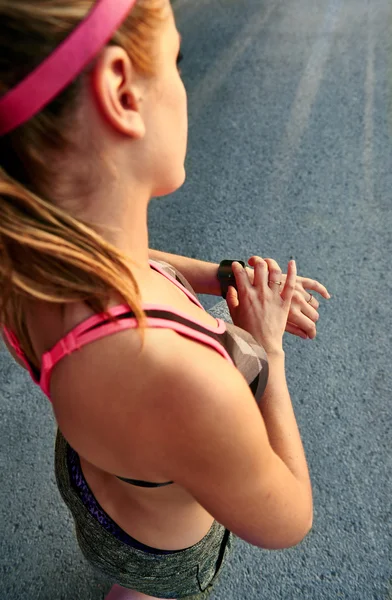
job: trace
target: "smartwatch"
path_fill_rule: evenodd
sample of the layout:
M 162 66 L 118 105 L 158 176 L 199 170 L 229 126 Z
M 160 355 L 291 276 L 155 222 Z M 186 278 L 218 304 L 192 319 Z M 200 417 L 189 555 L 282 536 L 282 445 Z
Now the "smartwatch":
M 232 263 L 237 262 L 241 264 L 244 269 L 245 267 L 245 262 L 238 260 L 224 260 L 220 262 L 218 270 L 217 277 L 220 283 L 222 297 L 225 299 L 228 291 L 229 286 L 233 286 L 236 290 L 236 284 L 235 277 L 232 270 Z

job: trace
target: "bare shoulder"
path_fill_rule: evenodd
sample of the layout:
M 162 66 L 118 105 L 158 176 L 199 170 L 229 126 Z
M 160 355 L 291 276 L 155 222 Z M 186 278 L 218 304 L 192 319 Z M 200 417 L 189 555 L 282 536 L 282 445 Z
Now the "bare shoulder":
M 136 447 L 146 466 L 150 459 L 156 464 L 158 451 L 173 437 L 181 444 L 180 435 L 191 438 L 193 429 L 200 429 L 218 419 L 229 409 L 231 403 L 240 404 L 247 403 L 253 416 L 260 418 L 260 414 L 241 374 L 214 350 L 201 344 L 185 338 L 170 330 L 146 329 L 143 346 L 138 331 L 132 330 L 118 333 L 92 343 L 61 361 L 53 372 L 51 390 L 54 411 L 59 425 L 67 439 L 86 458 L 95 463 L 97 445 L 102 451 L 102 457 L 129 455 Z M 113 472 L 114 464 L 99 464 Z M 116 464 L 114 473 L 122 466 Z

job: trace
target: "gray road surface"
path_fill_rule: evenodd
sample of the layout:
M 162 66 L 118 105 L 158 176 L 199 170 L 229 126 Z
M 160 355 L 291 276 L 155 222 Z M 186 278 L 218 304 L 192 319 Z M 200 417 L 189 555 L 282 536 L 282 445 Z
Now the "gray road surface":
M 298 548 L 272 554 L 241 543 L 212 600 L 391 600 L 391 571 L 391 369 L 392 141 L 391 136 L 392 8 L 390 0 L 176 0 L 179 26 L 184 38 L 184 78 L 189 92 L 190 136 L 187 185 L 173 197 L 153 202 L 150 218 L 152 246 L 216 261 L 224 257 L 247 257 L 254 253 L 272 256 L 284 264 L 295 255 L 301 273 L 318 278 L 330 288 L 334 299 L 322 305 L 317 341 L 311 342 L 290 338 L 286 343 L 289 383 L 309 460 L 314 485 L 315 517 L 313 531 Z M 101 600 L 110 583 L 91 571 L 82 559 L 74 541 L 70 520 L 60 501 L 52 475 L 54 425 L 49 404 L 0 349 L 0 598 L 7 600 Z

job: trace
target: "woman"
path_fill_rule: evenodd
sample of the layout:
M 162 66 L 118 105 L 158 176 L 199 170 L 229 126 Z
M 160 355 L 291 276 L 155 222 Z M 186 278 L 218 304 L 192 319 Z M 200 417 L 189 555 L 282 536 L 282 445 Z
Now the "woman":
M 151 197 L 168 194 L 183 185 L 187 132 L 186 93 L 179 74 L 180 42 L 169 0 L 56 0 L 16 2 L 5 0 L 0 5 L 1 41 L 0 94 L 0 322 L 8 348 L 50 398 L 59 429 L 56 445 L 56 475 L 60 492 L 74 518 L 79 545 L 88 561 L 118 582 L 107 598 L 203 598 L 208 596 L 232 545 L 232 534 L 263 548 L 286 548 L 299 542 L 311 529 L 312 497 L 307 465 L 286 384 L 282 340 L 284 328 L 303 337 L 314 337 L 318 303 L 305 288 L 329 295 L 321 284 L 298 278 L 293 260 L 285 277 L 274 260 L 251 257 L 248 270 L 236 262 L 231 266 L 237 289 L 230 285 L 226 298 L 234 325 L 215 319 L 200 307 L 191 284 L 200 292 L 220 293 L 214 265 L 148 250 L 147 210 Z

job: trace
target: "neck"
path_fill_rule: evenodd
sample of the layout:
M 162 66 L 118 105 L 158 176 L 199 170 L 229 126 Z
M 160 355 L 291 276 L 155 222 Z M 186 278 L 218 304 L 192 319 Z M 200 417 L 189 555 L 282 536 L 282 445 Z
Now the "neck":
M 124 253 L 132 262 L 132 269 L 143 270 L 149 268 L 149 250 L 148 227 L 148 206 L 150 198 L 150 190 L 142 189 L 138 185 L 127 186 L 111 185 L 110 193 L 103 193 L 101 188 L 99 193 L 87 201 L 83 213 L 78 215 L 82 219 L 97 225 L 99 229 L 99 233 L 109 242 Z

